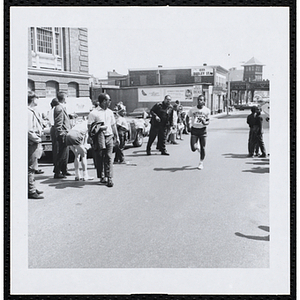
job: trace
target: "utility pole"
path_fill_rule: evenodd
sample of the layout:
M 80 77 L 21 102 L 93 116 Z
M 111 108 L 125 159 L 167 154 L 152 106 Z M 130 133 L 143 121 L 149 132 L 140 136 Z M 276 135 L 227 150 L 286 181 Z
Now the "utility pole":
M 230 94 L 230 70 L 229 68 L 228 77 L 228 89 L 227 93 L 228 91 L 227 100 L 227 115 L 229 115 L 229 108 Z

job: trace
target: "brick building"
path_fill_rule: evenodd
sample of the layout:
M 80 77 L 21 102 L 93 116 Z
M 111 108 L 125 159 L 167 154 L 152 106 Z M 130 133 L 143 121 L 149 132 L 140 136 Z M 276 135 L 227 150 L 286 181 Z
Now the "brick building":
M 69 112 L 77 112 L 88 109 L 91 104 L 89 96 L 89 78 L 90 78 L 88 66 L 88 32 L 86 28 L 46 27 L 30 27 L 28 37 L 28 89 L 36 92 L 40 99 L 38 109 L 42 112 L 47 113 L 50 109 L 50 101 L 55 98 L 58 91 L 64 91 L 68 96 L 67 103 Z
M 193 106 L 197 104 L 197 98 L 200 94 L 204 94 L 206 99 L 206 105 L 211 109 L 212 113 L 217 113 L 225 110 L 225 102 L 227 90 L 226 85 L 226 78 L 228 71 L 220 66 L 207 66 L 205 63 L 203 66 L 172 68 L 163 68 L 161 65 L 156 68 L 138 69 L 130 69 L 126 78 L 118 78 L 120 89 L 114 89 L 102 87 L 105 92 L 109 93 L 112 99 L 112 105 L 119 101 L 123 101 L 129 112 L 139 107 L 146 107 L 150 108 L 157 102 L 162 101 L 166 94 L 171 95 L 173 102 L 178 99 L 183 106 Z M 97 93 L 93 96 L 97 97 Z

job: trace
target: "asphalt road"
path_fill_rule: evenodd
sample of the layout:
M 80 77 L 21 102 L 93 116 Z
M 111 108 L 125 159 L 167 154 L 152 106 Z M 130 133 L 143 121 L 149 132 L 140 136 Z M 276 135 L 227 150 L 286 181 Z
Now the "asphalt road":
M 110 188 L 100 184 L 97 179 L 89 182 L 76 182 L 72 176 L 62 180 L 53 179 L 52 164 L 43 163 L 39 165 L 46 173 L 36 176 L 37 187 L 44 191 L 45 200 L 29 200 L 28 259 L 29 268 L 265 268 L 269 267 L 269 158 L 247 158 L 248 127 L 245 120 L 248 111 L 226 114 L 212 119 L 208 130 L 207 151 L 203 170 L 198 170 L 199 153 L 191 153 L 189 145 L 190 135 L 183 135 L 184 140 L 177 145 L 166 145 L 170 156 L 163 156 L 152 147 L 153 156 L 146 156 L 146 138 L 143 146 L 139 148 L 130 147 L 124 151 L 129 165 L 114 165 L 114 187 Z M 92 161 L 89 158 L 89 173 L 93 176 L 97 176 Z M 269 153 L 268 128 L 265 128 L 264 140 Z M 73 164 L 69 164 L 69 169 L 74 172 Z

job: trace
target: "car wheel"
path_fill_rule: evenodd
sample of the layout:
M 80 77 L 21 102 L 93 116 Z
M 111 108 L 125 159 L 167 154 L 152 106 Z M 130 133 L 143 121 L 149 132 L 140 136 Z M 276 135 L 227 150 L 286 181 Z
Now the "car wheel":
M 143 142 L 143 135 L 141 130 L 140 129 L 137 133 L 135 141 L 133 142 L 133 146 L 138 147 L 142 146 Z

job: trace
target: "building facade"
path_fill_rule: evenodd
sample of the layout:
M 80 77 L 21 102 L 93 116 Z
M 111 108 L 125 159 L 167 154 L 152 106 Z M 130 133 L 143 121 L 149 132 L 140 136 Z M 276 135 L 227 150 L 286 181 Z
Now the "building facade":
M 244 69 L 243 70 L 229 69 L 228 86 L 229 90 L 230 98 L 234 104 L 245 104 L 251 102 L 265 101 L 269 100 L 269 96 L 270 84 L 269 80 L 263 80 L 263 67 L 264 65 L 255 58 L 253 56 L 250 60 L 243 65 Z
M 28 37 L 28 90 L 34 91 L 40 98 L 38 107 L 41 112 L 46 113 L 50 110 L 50 103 L 52 99 L 56 97 L 58 91 L 62 91 L 66 93 L 68 97 L 67 102 L 69 113 L 87 109 L 87 106 L 91 106 L 89 87 L 88 48 L 88 32 L 86 28 L 47 27 L 30 27 Z
M 156 68 L 140 69 L 129 69 L 127 78 L 118 78 L 119 89 L 111 89 L 103 86 L 103 91 L 109 93 L 112 99 L 112 105 L 121 100 L 126 106 L 128 111 L 141 107 L 146 107 L 150 108 L 156 103 L 163 100 L 165 95 L 169 94 L 172 98 L 172 102 L 179 100 L 183 106 L 193 106 L 197 104 L 197 99 L 200 94 L 204 94 L 206 101 L 206 106 L 210 108 L 213 114 L 224 111 L 227 90 L 226 81 L 228 71 L 220 66 L 208 66 L 205 64 L 201 66 L 174 68 L 163 68 L 161 65 Z

